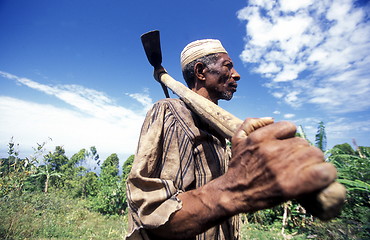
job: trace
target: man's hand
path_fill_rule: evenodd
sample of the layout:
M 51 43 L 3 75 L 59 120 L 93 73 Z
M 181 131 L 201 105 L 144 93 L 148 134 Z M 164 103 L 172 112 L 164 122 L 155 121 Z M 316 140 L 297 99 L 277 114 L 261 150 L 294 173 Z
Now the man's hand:
M 247 119 L 234 136 L 232 140 L 232 159 L 229 164 L 229 169 L 225 176 L 234 183 L 228 187 L 230 191 L 234 192 L 237 197 L 233 206 L 238 209 L 229 209 L 233 212 L 249 212 L 271 207 L 289 199 L 294 199 L 299 197 L 324 188 L 334 181 L 336 177 L 336 169 L 332 164 L 324 162 L 324 157 L 321 150 L 311 145 L 305 140 L 301 138 L 295 137 L 296 128 L 292 123 L 286 122 L 281 122 L 270 124 L 256 124 L 257 119 Z M 255 129 L 264 125 L 268 126 L 255 130 Z
M 288 122 L 273 123 L 272 118 L 264 118 L 260 119 L 246 119 L 232 139 L 232 148 L 233 156 L 226 173 L 201 187 L 190 191 L 180 193 L 178 197 L 183 203 L 182 208 L 171 216 L 167 223 L 155 229 L 150 230 L 151 234 L 164 238 L 175 239 L 190 238 L 223 221 L 232 216 L 242 212 L 251 212 L 272 207 L 286 200 L 297 198 L 323 188 L 333 182 L 336 176 L 336 170 L 333 165 L 323 162 L 323 153 L 318 148 L 311 146 L 304 139 L 295 137 L 296 126 Z
M 165 67 L 161 66 L 159 67 L 155 69 L 154 68 L 153 77 L 154 77 L 156 81 L 161 82 L 160 80 L 160 76 L 164 73 L 168 73 L 167 72 L 164 68 Z

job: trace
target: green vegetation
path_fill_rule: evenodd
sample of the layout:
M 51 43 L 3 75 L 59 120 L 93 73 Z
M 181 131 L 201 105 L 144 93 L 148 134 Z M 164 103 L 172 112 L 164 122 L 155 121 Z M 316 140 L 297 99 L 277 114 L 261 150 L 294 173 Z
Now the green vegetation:
M 132 154 L 124 163 L 119 176 L 119 160 L 116 154 L 112 154 L 101 162 L 96 148 L 82 149 L 70 158 L 66 156 L 63 147 L 57 146 L 54 151 L 45 153 L 44 144 L 38 144 L 32 157 L 21 159 L 17 150 L 17 145 L 11 140 L 7 147 L 8 157 L 0 159 L 0 239 L 124 239 L 127 227 L 127 208 L 125 183 L 134 158 Z M 323 222 L 311 216 L 296 201 L 290 201 L 276 207 L 241 216 L 242 221 L 241 230 L 242 239 L 370 239 L 370 180 L 370 147 L 357 147 L 353 149 L 348 143 L 337 145 L 326 151 L 326 139 L 324 123 L 320 122 L 314 144 L 326 153 L 327 161 L 334 164 L 338 170 L 338 181 L 345 185 L 348 191 L 346 203 L 340 216 L 328 222 Z M 85 167 L 87 161 L 97 163 L 94 171 Z M 301 131 L 300 136 L 305 137 L 305 132 Z
M 125 216 L 115 215 L 105 215 L 89 210 L 88 202 L 82 198 L 76 199 L 72 198 L 65 192 L 56 192 L 46 194 L 39 192 L 25 193 L 20 196 L 13 195 L 7 198 L 0 199 L 0 216 L 1 220 L 0 227 L 0 238 L 3 239 L 97 239 L 124 239 L 127 227 L 127 221 Z

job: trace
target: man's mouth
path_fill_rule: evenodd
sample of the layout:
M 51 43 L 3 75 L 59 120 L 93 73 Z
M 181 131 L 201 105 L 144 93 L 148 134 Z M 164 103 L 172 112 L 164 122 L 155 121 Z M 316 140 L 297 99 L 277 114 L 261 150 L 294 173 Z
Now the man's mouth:
M 238 84 L 237 86 L 237 83 L 230 83 L 229 82 L 228 87 L 232 89 L 233 92 L 236 92 Z

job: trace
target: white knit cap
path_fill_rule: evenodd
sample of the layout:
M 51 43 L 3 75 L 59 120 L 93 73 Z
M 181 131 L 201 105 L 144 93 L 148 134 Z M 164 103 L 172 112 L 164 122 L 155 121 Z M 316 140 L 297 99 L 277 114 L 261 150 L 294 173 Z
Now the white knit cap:
M 185 47 L 181 53 L 181 64 L 182 70 L 189 63 L 199 58 L 210 54 L 217 53 L 227 53 L 227 52 L 224 48 L 219 40 L 213 39 L 206 39 L 202 40 L 198 40 L 190 43 Z

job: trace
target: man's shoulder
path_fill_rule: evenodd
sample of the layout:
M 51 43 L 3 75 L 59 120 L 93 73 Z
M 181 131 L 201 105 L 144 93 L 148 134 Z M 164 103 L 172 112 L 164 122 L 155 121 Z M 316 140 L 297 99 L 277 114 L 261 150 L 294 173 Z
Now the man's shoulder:
M 165 98 L 167 99 L 162 99 L 156 102 L 153 106 L 153 108 L 151 112 L 153 114 L 163 114 L 166 116 L 171 116 L 170 119 L 175 119 L 182 124 L 190 126 L 194 126 L 194 119 L 195 115 L 193 113 L 188 107 L 185 102 L 180 99 L 174 98 Z
M 168 108 L 171 111 L 183 111 L 188 112 L 189 110 L 185 103 L 180 99 L 176 98 L 166 98 L 164 99 L 158 100 L 154 105 L 155 108 L 162 107 Z
M 184 105 L 185 107 L 185 104 L 181 99 L 177 98 L 165 98 L 160 100 L 159 100 L 154 104 L 169 104 Z

